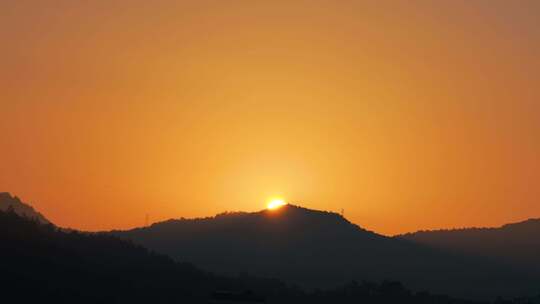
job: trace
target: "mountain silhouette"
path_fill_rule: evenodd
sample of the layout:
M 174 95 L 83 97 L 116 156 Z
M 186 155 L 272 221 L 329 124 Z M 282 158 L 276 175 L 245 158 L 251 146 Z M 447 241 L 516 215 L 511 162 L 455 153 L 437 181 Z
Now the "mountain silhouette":
M 6 211 L 9 209 L 13 209 L 13 211 L 22 216 L 28 217 L 29 218 L 36 219 L 40 222 L 46 224 L 51 222 L 40 213 L 35 211 L 33 207 L 27 204 L 22 202 L 17 196 L 13 196 L 9 193 L 5 192 L 0 192 L 0 211 Z
M 380 283 L 366 282 L 358 283 L 353 281 L 331 290 L 310 292 L 290 287 L 275 279 L 263 279 L 250 276 L 228 277 L 215 275 L 198 269 L 191 264 L 176 262 L 169 258 L 104 233 L 85 233 L 60 229 L 51 224 L 42 224 L 38 220 L 20 216 L 11 209 L 6 212 L 0 210 L 0 272 L 1 300 L 7 303 L 127 303 L 131 304 L 144 303 L 277 303 L 281 304 L 296 303 L 351 303 L 382 304 L 391 303 L 460 304 L 485 303 L 457 299 L 425 292 L 415 293 L 408 290 L 400 283 L 395 281 L 384 281 Z M 515 303 L 511 301 L 499 303 Z
M 109 235 L 62 230 L 51 224 L 43 224 L 36 220 L 20 216 L 12 210 L 0 212 L 0 243 L 3 247 L 0 251 L 0 282 L 2 300 L 15 303 L 34 303 L 38 302 L 55 303 L 204 303 L 213 290 L 225 289 L 239 292 L 243 290 L 261 290 L 265 292 L 284 289 L 284 284 L 274 280 L 258 280 L 251 277 L 247 280 L 226 278 L 212 275 L 198 269 L 191 264 L 175 262 L 168 257 L 150 252 L 144 248 Z
M 493 259 L 516 266 L 533 268 L 540 272 L 540 219 L 531 219 L 521 222 L 509 224 L 496 228 L 473 228 L 446 230 L 422 231 L 397 236 L 400 238 L 448 251 Z
M 247 273 L 267 277 L 276 277 L 291 283 L 310 288 L 328 288 L 356 279 L 377 281 L 389 278 L 399 280 L 418 290 L 426 290 L 471 298 L 482 297 L 534 294 L 540 291 L 536 283 L 540 275 L 525 268 L 512 267 L 492 261 L 464 254 L 446 251 L 403 239 L 386 237 L 361 228 L 335 213 L 312 210 L 292 205 L 287 205 L 277 210 L 267 210 L 251 213 L 238 212 L 221 214 L 210 218 L 171 220 L 127 231 L 111 231 L 113 235 L 128 239 L 158 252 L 166 254 L 177 259 L 191 262 L 207 270 L 225 274 Z

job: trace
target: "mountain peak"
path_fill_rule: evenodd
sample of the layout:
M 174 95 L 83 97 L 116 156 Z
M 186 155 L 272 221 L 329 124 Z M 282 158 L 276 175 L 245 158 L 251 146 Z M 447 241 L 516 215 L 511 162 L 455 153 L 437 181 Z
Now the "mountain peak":
M 271 212 L 278 212 L 284 210 L 292 212 L 314 213 L 325 214 L 331 214 L 338 215 L 337 213 L 326 211 L 307 208 L 302 206 L 291 203 L 288 203 L 278 208 L 273 210 L 265 209 L 262 211 Z
M 190 220 L 188 219 L 172 220 L 168 222 L 198 221 L 219 223 L 223 225 L 237 225 L 241 224 L 257 229 L 257 227 L 264 227 L 269 228 L 274 227 L 277 229 L 292 230 L 296 232 L 304 230 L 344 229 L 360 230 L 367 232 L 367 230 L 361 228 L 356 225 L 351 223 L 338 213 L 318 210 L 306 208 L 295 204 L 287 204 L 275 209 L 265 209 L 255 212 L 226 212 L 218 214 L 214 217 Z M 160 226 L 160 223 L 155 224 Z
M 38 212 L 31 206 L 21 201 L 21 199 L 16 196 L 12 196 L 9 192 L 0 192 L 0 210 L 5 211 L 11 209 L 16 213 L 23 216 L 30 218 L 36 218 L 39 222 L 44 223 L 50 223 L 50 221 L 45 218 L 42 214 Z
M 290 218 L 296 218 L 296 219 L 305 217 L 306 218 L 323 218 L 327 220 L 331 220 L 335 222 L 340 222 L 352 224 L 341 215 L 335 212 L 319 210 L 306 208 L 299 205 L 291 204 L 287 204 L 277 209 L 273 210 L 266 209 L 261 212 L 269 216 L 281 217 Z
M 16 201 L 20 202 L 20 199 L 18 197 L 10 195 L 12 194 L 8 192 L 0 192 L 0 202 L 7 201 Z

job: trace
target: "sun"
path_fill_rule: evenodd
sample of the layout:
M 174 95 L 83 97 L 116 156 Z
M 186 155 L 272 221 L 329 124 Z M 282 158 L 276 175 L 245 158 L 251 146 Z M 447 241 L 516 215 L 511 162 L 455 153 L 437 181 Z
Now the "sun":
M 267 209 L 270 210 L 274 210 L 278 209 L 283 206 L 287 204 L 286 203 L 283 199 L 279 198 L 275 198 L 270 200 L 269 201 L 267 205 Z

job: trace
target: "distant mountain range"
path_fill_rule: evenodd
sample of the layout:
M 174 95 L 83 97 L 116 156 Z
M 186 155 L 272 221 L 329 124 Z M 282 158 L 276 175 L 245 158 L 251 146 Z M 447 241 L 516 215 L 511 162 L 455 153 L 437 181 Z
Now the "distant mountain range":
M 0 211 L 6 211 L 11 208 L 18 214 L 32 219 L 35 219 L 42 223 L 49 223 L 51 222 L 47 219 L 40 213 L 34 210 L 34 208 L 27 204 L 22 202 L 17 196 L 13 196 L 9 193 L 5 192 L 0 192 Z
M 445 230 L 427 231 L 421 231 L 397 236 L 399 238 L 411 241 L 450 252 L 477 256 L 492 259 L 518 267 L 524 267 L 533 268 L 537 271 L 540 271 L 540 219 L 529 219 L 529 220 L 517 223 L 509 224 L 496 228 L 476 228 Z
M 1 251 L 0 259 L 15 263 L 0 263 L 2 274 L 11 269 L 12 276 L 39 283 L 43 275 L 57 266 L 67 271 L 67 276 L 92 276 L 93 267 L 106 278 L 122 270 L 126 274 L 138 272 L 133 283 L 126 277 L 119 277 L 122 288 L 146 282 L 140 275 L 168 277 L 163 284 L 171 288 L 177 274 L 164 269 L 179 264 L 164 261 L 157 271 L 134 265 L 153 265 L 165 257 L 154 258 L 118 238 L 126 239 L 181 262 L 189 262 L 205 270 L 228 276 L 276 278 L 303 288 L 337 288 L 337 294 L 354 292 L 337 286 L 348 286 L 363 295 L 373 293 L 373 285 L 348 285 L 352 280 L 378 282 L 387 279 L 400 281 L 417 291 L 425 290 L 436 293 L 468 298 L 492 298 L 499 295 L 509 297 L 539 295 L 540 291 L 540 220 L 530 220 L 497 228 L 424 231 L 392 237 L 383 236 L 352 224 L 339 214 L 308 209 L 288 204 L 277 210 L 266 210 L 250 213 L 241 212 L 225 213 L 209 218 L 171 220 L 132 230 L 90 234 L 56 228 L 52 225 L 45 225 L 41 228 L 29 228 L 49 221 L 27 204 L 7 193 L 0 193 L 0 215 L 9 214 L 3 219 L 14 220 L 10 213 L 22 216 L 28 220 L 3 223 L 1 219 L 0 243 L 10 250 Z M 276 291 L 261 289 L 261 279 L 250 279 L 246 282 L 230 281 L 196 270 L 197 277 L 204 276 L 204 283 L 210 286 L 204 293 L 220 286 L 245 286 L 276 295 Z M 264 284 L 280 289 L 278 294 L 294 295 L 297 289 L 286 289 L 282 283 L 270 280 Z M 78 290 L 65 281 L 66 277 L 52 277 L 57 281 Z M 18 274 L 16 265 L 24 265 L 25 270 Z M 309 301 L 315 303 L 320 294 Z M 133 254 L 141 259 L 133 261 Z M 127 264 L 121 264 L 124 257 Z
M 21 216 L 12 210 L 0 211 L 0 285 L 2 303 L 72 303 L 83 304 L 106 303 L 131 304 L 146 303 L 263 303 L 290 304 L 307 303 L 311 304 L 342 303 L 388 304 L 401 303 L 450 304 L 474 304 L 475 302 L 426 293 L 412 293 L 397 281 L 349 283 L 333 290 L 306 292 L 297 288 L 292 288 L 275 279 L 263 279 L 245 275 L 237 277 L 217 276 L 200 270 L 190 264 L 175 262 L 168 257 L 150 252 L 144 248 L 103 233 L 87 233 L 68 231 Z M 503 302 L 510 304 L 523 302 Z M 539 299 L 529 298 L 533 302 Z
M 306 287 L 330 287 L 355 279 L 379 280 L 389 278 L 399 280 L 418 290 L 424 289 L 436 292 L 472 298 L 499 295 L 522 295 L 540 292 L 540 272 L 523 265 L 511 265 L 494 258 L 475 255 L 418 242 L 405 237 L 390 238 L 363 229 L 351 223 L 338 214 L 307 209 L 292 205 L 287 205 L 277 210 L 267 210 L 251 213 L 227 213 L 208 218 L 171 220 L 127 231 L 112 231 L 113 235 L 130 240 L 156 251 L 184 261 L 189 261 L 205 269 L 225 274 L 247 273 L 267 277 L 275 277 Z M 538 235 L 539 231 L 529 236 Z

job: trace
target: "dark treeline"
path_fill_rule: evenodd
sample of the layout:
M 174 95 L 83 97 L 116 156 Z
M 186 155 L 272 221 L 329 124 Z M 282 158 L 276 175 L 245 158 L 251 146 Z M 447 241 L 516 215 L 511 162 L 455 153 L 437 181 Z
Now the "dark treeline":
M 249 292 L 265 298 L 267 303 L 478 303 L 425 293 L 413 293 L 397 282 L 387 281 L 381 283 L 355 282 L 334 290 L 306 292 L 294 287 L 287 286 L 278 280 L 257 278 L 248 276 L 230 277 L 217 276 L 203 271 L 188 263 L 178 263 L 165 256 L 153 253 L 142 247 L 106 234 L 93 234 L 62 230 L 51 224 L 42 224 L 37 221 L 19 216 L 14 211 L 0 211 L 0 299 L 20 303 L 208 303 L 214 291 L 225 291 L 233 293 Z M 540 303 L 539 299 L 505 301 L 511 303 Z

